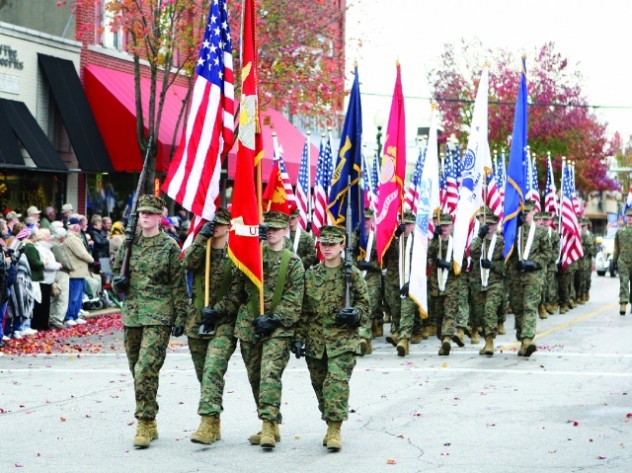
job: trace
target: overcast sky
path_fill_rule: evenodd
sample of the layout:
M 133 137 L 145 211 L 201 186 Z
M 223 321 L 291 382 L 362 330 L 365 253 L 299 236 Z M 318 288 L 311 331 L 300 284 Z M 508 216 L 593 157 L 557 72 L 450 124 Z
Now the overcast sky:
M 462 39 L 480 39 L 485 47 L 502 47 L 515 53 L 518 71 L 520 54 L 527 53 L 527 69 L 535 51 L 550 40 L 555 43 L 556 49 L 583 77 L 582 89 L 590 104 L 604 106 L 596 111 L 600 120 L 609 122 L 608 135 L 618 130 L 625 137 L 632 135 L 632 111 L 631 36 L 632 0 L 531 0 L 523 2 L 512 0 L 439 0 L 428 2 L 417 0 L 348 0 L 347 40 L 350 45 L 359 37 L 363 47 L 358 51 L 351 48 L 347 53 L 348 71 L 357 60 L 360 74 L 365 142 L 375 141 L 374 117 L 377 113 L 388 117 L 395 78 L 395 65 L 398 58 L 401 64 L 403 90 L 406 100 L 407 141 L 413 140 L 417 126 L 428 126 L 430 111 L 428 98 L 431 94 L 426 79 L 428 71 L 437 64 L 445 43 L 459 44 Z

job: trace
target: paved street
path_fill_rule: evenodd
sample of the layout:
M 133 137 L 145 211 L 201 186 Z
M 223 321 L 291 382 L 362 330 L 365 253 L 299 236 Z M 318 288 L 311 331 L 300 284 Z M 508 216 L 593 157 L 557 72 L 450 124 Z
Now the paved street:
M 112 348 L 97 354 L 0 357 L 0 472 L 92 473 L 111 472 L 354 472 L 575 472 L 582 471 L 629 472 L 632 456 L 632 316 L 618 316 L 618 280 L 594 275 L 590 302 L 570 312 L 538 322 L 537 352 L 529 359 L 517 358 L 513 331 L 496 340 L 502 349 L 491 358 L 478 356 L 479 344 L 454 349 L 449 357 L 437 357 L 438 340 L 426 340 L 412 348 L 410 358 L 397 358 L 394 348 L 378 338 L 373 355 L 359 359 L 352 379 L 349 421 L 343 424 L 343 450 L 330 454 L 321 444 L 326 427 L 319 415 L 304 361 L 292 358 L 284 376 L 282 440 L 273 453 L 248 445 L 246 438 L 260 428 L 242 360 L 237 352 L 231 361 L 227 378 L 221 440 L 206 448 L 188 441 L 197 424 L 198 386 L 184 340 L 175 339 L 161 376 L 158 422 L 160 437 L 148 450 L 136 451 L 131 445 L 135 429 L 133 390 L 119 332 L 113 336 Z M 513 317 L 509 316 L 507 327 L 512 327 Z

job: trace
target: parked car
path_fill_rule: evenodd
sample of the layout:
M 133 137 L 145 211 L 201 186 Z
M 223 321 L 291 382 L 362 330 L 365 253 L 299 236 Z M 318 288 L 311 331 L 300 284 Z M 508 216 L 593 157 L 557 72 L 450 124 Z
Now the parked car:
M 616 227 L 609 227 L 605 236 L 596 238 L 597 248 L 597 253 L 595 259 L 595 263 L 596 271 L 599 276 L 604 276 L 608 272 L 611 277 L 616 277 L 617 271 L 613 261 L 614 243 L 614 239 L 617 229 Z

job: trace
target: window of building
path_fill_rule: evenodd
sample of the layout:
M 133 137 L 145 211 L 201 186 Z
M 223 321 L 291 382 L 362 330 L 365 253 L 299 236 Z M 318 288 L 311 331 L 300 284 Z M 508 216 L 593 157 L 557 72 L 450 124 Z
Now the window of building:
M 98 31 L 97 37 L 101 40 L 99 42 L 103 47 L 123 51 L 125 46 L 125 37 L 122 27 L 115 31 L 112 31 L 111 22 L 112 24 L 113 14 L 107 10 L 107 4 L 111 2 L 108 0 L 104 0 L 104 1 L 97 3 L 97 13 L 98 17 L 96 22 Z

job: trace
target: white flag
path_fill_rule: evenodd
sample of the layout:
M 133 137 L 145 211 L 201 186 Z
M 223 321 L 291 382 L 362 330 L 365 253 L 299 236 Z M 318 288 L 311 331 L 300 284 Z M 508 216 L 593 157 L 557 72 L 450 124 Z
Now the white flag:
M 486 186 L 487 172 L 491 172 L 491 159 L 488 140 L 488 92 L 489 72 L 486 65 L 482 72 L 475 102 L 467 149 L 464 160 L 461 186 L 459 190 L 459 198 L 456 210 L 453 237 L 454 244 L 453 248 L 454 274 L 460 274 L 464 253 L 471 240 L 474 219 L 484 202 L 483 190 Z

